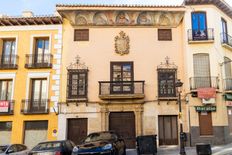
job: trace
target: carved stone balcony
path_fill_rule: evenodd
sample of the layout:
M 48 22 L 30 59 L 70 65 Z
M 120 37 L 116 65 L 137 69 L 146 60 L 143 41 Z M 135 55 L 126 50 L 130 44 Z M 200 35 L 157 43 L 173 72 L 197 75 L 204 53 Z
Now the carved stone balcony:
M 99 81 L 99 98 L 104 99 L 141 99 L 145 97 L 144 92 L 144 85 L 145 81 Z

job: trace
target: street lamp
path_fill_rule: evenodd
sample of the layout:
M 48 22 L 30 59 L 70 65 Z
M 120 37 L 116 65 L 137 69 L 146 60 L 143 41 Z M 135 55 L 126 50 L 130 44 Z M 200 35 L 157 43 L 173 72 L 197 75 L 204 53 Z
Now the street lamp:
M 177 87 L 178 93 L 178 97 L 179 113 L 179 118 L 181 119 L 182 115 L 181 100 L 181 87 L 183 86 L 183 82 L 180 81 L 180 79 L 178 79 L 175 84 L 176 89 Z M 185 134 L 183 132 L 183 125 L 181 120 L 180 122 L 180 155 L 186 155 L 184 143 L 185 136 L 184 138 Z

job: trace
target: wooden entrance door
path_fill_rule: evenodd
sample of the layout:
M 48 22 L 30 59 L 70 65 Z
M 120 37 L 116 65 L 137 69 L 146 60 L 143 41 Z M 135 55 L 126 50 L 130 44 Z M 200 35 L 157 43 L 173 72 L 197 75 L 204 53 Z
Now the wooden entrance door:
M 109 118 L 109 130 L 110 130 L 117 132 L 125 141 L 127 149 L 128 148 L 135 148 L 136 141 L 135 126 L 135 116 L 133 112 L 111 112 Z
M 199 113 L 199 121 L 200 135 L 213 135 L 213 131 L 212 120 L 211 112 L 201 112 L 203 113 Z
M 87 120 L 88 122 L 87 118 L 80 118 L 76 119 L 68 119 L 68 132 L 67 139 L 71 140 L 72 141 L 76 144 L 80 144 L 82 140 L 86 138 L 87 134 Z
M 158 117 L 159 129 L 159 145 L 178 145 L 178 131 L 177 116 L 160 116 Z

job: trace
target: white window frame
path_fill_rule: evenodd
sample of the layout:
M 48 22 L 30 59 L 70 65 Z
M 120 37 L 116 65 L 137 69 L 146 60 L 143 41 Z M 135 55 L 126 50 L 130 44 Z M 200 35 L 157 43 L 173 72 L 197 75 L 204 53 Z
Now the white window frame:
M 15 99 L 14 98 L 14 93 L 15 81 L 16 73 L 0 73 L 0 80 L 6 80 L 4 79 L 8 80 L 12 80 L 12 89 L 11 92 L 12 90 L 11 100 Z
M 49 52 L 51 55 L 51 49 L 52 45 L 51 47 L 52 43 L 52 34 L 33 34 L 35 35 L 31 35 L 30 44 L 30 54 L 33 54 L 34 52 L 35 39 L 37 38 L 44 37 L 48 37 L 49 39 Z
M 30 89 L 31 83 L 30 84 L 31 79 L 36 78 L 46 78 L 47 80 L 47 90 L 46 88 L 47 94 L 46 98 L 48 99 L 49 95 L 49 91 L 50 73 L 52 72 L 29 72 L 27 76 L 26 89 L 26 99 L 29 99 L 30 91 L 29 93 Z M 25 107 L 28 107 L 28 105 L 25 105 Z M 47 106 L 49 105 L 46 105 L 46 108 L 48 108 Z
M 10 35 L 8 36 L 0 36 L 0 39 L 9 39 L 7 38 L 12 39 L 10 38 L 15 39 L 15 55 L 17 55 L 18 51 L 18 35 Z M 0 50 L 2 50 L 1 48 Z

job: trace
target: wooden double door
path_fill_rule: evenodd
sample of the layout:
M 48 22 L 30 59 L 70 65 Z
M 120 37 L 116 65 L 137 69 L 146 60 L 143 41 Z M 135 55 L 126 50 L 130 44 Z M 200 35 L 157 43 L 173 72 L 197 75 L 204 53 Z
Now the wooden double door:
M 76 144 L 77 144 L 77 145 L 81 143 L 81 141 L 85 139 L 87 135 L 87 125 L 88 119 L 86 118 L 76 118 L 78 119 L 74 118 L 76 119 L 68 119 L 68 130 L 67 139 L 71 140 L 72 141 Z
M 136 141 L 135 124 L 135 117 L 134 112 L 111 112 L 109 118 L 109 130 L 115 131 L 117 133 L 124 139 L 127 148 L 135 148 Z
M 177 116 L 168 116 L 164 115 L 166 116 L 158 116 L 159 132 L 159 145 L 178 145 L 178 129 Z

